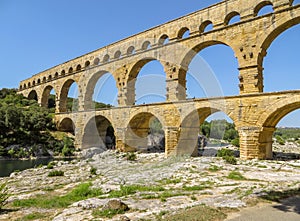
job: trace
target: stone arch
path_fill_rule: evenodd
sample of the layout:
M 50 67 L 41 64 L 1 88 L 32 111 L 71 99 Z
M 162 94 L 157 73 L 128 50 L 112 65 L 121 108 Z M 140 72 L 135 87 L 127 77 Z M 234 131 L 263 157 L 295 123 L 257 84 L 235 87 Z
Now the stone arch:
M 103 63 L 106 63 L 110 61 L 110 57 L 107 53 L 103 58 Z
M 23 86 L 21 84 L 19 87 L 19 90 L 22 90 L 23 88 Z
M 28 86 L 29 89 L 31 87 L 31 83 L 29 81 Z
M 135 53 L 135 49 L 134 46 L 130 46 L 127 50 L 127 55 L 131 55 Z
M 279 35 L 283 33 L 290 28 L 296 25 L 300 24 L 300 15 L 297 16 L 289 20 L 277 25 L 272 26 L 272 27 L 276 27 L 269 31 L 269 32 L 266 36 L 261 42 L 261 44 L 259 48 L 261 48 L 261 50 L 259 54 L 257 63 L 262 67 L 263 67 L 263 61 L 265 56 L 266 56 L 268 48 L 270 47 L 272 43 Z
M 100 61 L 100 59 L 99 58 L 95 58 L 93 64 L 95 65 L 99 65 Z
M 88 81 L 86 88 L 86 90 L 84 96 L 84 108 L 85 110 L 94 109 L 93 102 L 93 98 L 95 87 L 99 79 L 103 76 L 108 73 L 111 73 L 108 71 L 101 70 L 103 71 L 99 71 L 93 74 Z M 112 75 L 114 77 L 115 83 L 116 81 L 117 82 L 114 76 Z M 116 87 L 117 87 L 117 83 L 116 82 Z
M 65 74 L 65 70 L 62 70 L 61 72 L 61 76 L 64 76 Z
M 186 27 L 184 27 L 180 29 L 177 35 L 178 39 L 182 39 L 187 32 L 188 34 L 189 36 L 189 33 L 188 33 L 190 30 Z
M 56 72 L 54 76 L 56 78 L 60 77 L 59 76 L 58 72 Z
M 117 59 L 121 57 L 121 51 L 119 50 L 117 51 L 116 51 L 114 55 L 114 59 Z
M 85 64 L 85 68 L 89 67 L 90 65 L 90 61 L 86 61 Z
M 73 73 L 73 67 L 70 67 L 68 71 L 69 74 Z
M 199 29 L 200 34 L 206 32 L 206 28 L 211 25 L 213 25 L 213 23 L 209 20 L 204 21 L 200 26 Z
M 41 83 L 41 79 L 38 79 L 37 82 L 39 85 Z
M 75 135 L 75 125 L 72 119 L 67 117 L 68 118 L 65 118 L 58 123 L 57 129 L 60 131 L 64 132 L 68 132 L 74 135 Z
M 52 79 L 52 75 L 49 75 L 48 77 L 48 81 L 51 81 Z
M 194 73 L 192 68 L 188 69 L 190 68 L 190 64 L 195 61 L 193 59 L 203 50 L 212 46 L 219 45 L 223 45 L 227 46 L 232 50 L 233 54 L 233 58 L 236 63 L 236 59 L 234 56 L 234 51 L 233 49 L 227 42 L 223 41 L 214 40 L 212 41 L 208 41 L 198 44 L 194 45 L 190 50 L 185 53 L 181 59 L 180 66 L 185 68 L 181 68 L 178 77 L 178 81 L 181 82 L 181 86 L 187 90 L 184 92 L 189 92 L 188 91 L 187 85 L 188 87 L 188 75 L 189 73 L 191 77 L 191 73 Z M 219 90 L 214 91 L 207 85 L 207 81 L 201 81 L 201 77 L 195 78 L 197 85 L 203 87 L 199 90 L 203 90 L 206 94 L 197 95 L 193 95 L 192 97 L 194 96 L 199 98 L 204 96 L 209 97 L 219 96 L 223 96 L 223 93 L 221 85 L 219 83 L 219 79 L 213 74 L 209 76 L 215 81 L 211 82 L 214 83 L 218 86 Z M 237 84 L 236 86 L 238 91 L 238 69 L 236 78 Z M 238 60 L 237 62 L 237 68 L 239 67 Z M 237 92 L 229 92 L 234 94 Z M 188 94 L 186 93 L 185 98 Z M 187 70 L 189 69 L 189 72 Z
M 43 77 L 43 81 L 42 79 L 43 83 L 45 83 L 47 82 L 47 78 L 45 77 Z
M 156 60 L 164 67 L 163 63 L 155 58 L 152 58 L 148 57 L 150 58 L 145 58 L 135 63 L 130 70 L 129 73 L 126 85 L 129 90 L 127 92 L 127 100 L 130 105 L 135 104 L 135 100 L 136 96 L 135 95 L 136 85 L 136 81 L 139 74 L 143 67 L 148 63 L 152 61 Z
M 141 49 L 143 50 L 147 50 L 151 48 L 151 44 L 150 41 L 145 41 L 142 45 Z
M 82 149 L 92 148 L 92 147 L 101 149 L 112 148 L 114 147 L 116 143 L 116 139 L 114 129 L 115 128 L 112 123 L 112 121 L 108 118 L 104 116 L 100 115 L 97 115 L 90 118 L 84 128 L 83 136 L 82 141 Z
M 45 87 L 42 94 L 41 102 L 41 106 L 44 107 L 49 108 L 51 105 L 51 107 L 53 106 L 55 107 L 55 100 L 53 101 L 54 103 L 51 103 L 50 105 L 49 100 L 50 94 L 51 92 L 54 88 L 50 85 L 49 85 Z
M 38 100 L 38 96 L 36 90 L 33 90 L 29 93 L 28 98 L 28 99 L 33 100 L 39 101 Z
M 234 11 L 232 12 L 230 12 L 230 13 L 226 15 L 224 22 L 225 25 L 229 25 L 231 23 L 232 19 L 238 16 L 240 16 L 240 14 L 238 12 Z M 235 21 L 234 23 L 236 23 Z
M 76 68 L 76 71 L 81 71 L 82 68 L 80 64 L 78 64 Z
M 273 5 L 271 1 L 263 1 L 259 3 L 254 9 L 254 16 L 257 16 L 262 9 L 267 6 L 272 6 L 273 8 Z
M 23 88 L 24 89 L 28 88 L 27 87 L 26 83 L 24 83 Z
M 32 85 L 35 86 L 36 85 L 36 81 L 34 80 L 33 79 Z
M 150 146 L 154 146 L 151 143 L 151 135 L 153 136 L 154 135 L 153 130 L 153 122 L 155 121 L 159 121 L 163 129 L 164 127 L 164 119 L 162 119 L 162 116 L 159 116 L 153 113 L 147 112 L 141 112 L 136 114 L 132 117 L 131 118 L 127 124 L 125 135 L 125 142 L 126 148 L 124 148 L 128 151 L 137 151 L 135 150 L 145 151 L 149 150 Z M 158 144 L 160 151 L 164 151 L 164 132 L 161 131 L 161 143 L 159 142 L 161 144 Z
M 169 39 L 168 35 L 164 34 L 159 38 L 158 43 L 158 45 L 161 46 L 167 44 Z
M 69 79 L 65 81 L 60 90 L 59 97 L 59 112 L 65 112 L 69 111 L 67 109 L 67 102 L 69 90 L 73 83 L 76 83 L 78 85 L 76 81 L 72 79 Z
M 202 125 L 207 118 L 213 114 L 220 112 L 224 113 L 227 116 L 235 123 L 235 119 L 230 116 L 225 109 L 225 101 L 222 107 L 220 104 L 216 106 L 212 103 L 207 104 L 211 106 L 204 107 L 200 107 L 194 106 L 189 108 L 189 112 L 186 112 L 182 118 L 179 131 L 180 131 L 177 150 L 177 154 L 181 155 L 185 154 L 193 156 L 198 156 L 198 141 L 199 143 L 198 137 L 201 132 L 200 129 L 200 125 Z
M 260 158 L 268 159 L 272 159 L 273 157 L 272 146 L 273 142 L 272 140 L 273 134 L 276 129 L 276 125 L 278 124 L 280 120 L 290 113 L 298 109 L 300 109 L 300 99 L 299 95 L 295 95 L 292 100 L 289 98 L 283 99 L 276 103 L 272 105 L 268 106 L 268 108 L 263 112 L 258 120 L 260 129 L 258 133 L 258 143 L 260 154 L 262 157 Z

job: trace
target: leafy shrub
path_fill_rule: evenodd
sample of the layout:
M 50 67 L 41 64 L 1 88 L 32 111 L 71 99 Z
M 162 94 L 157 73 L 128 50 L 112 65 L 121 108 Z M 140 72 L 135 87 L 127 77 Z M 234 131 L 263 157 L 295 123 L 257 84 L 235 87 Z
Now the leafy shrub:
M 246 179 L 240 172 L 236 171 L 232 171 L 232 173 L 231 171 L 227 177 L 228 178 L 234 180 L 246 180 Z
M 8 195 L 8 191 L 7 187 L 5 183 L 4 183 L 0 185 L 0 211 L 7 203 Z
M 50 177 L 59 176 L 64 176 L 64 172 L 59 170 L 55 170 L 48 173 L 49 178 Z
M 232 140 L 231 143 L 233 145 L 237 147 L 240 147 L 240 142 L 239 138 L 236 138 Z
M 128 153 L 126 153 L 125 158 L 126 160 L 131 161 L 136 161 L 137 157 L 136 153 L 132 152 Z
M 276 135 L 276 137 L 275 137 L 277 142 L 281 145 L 284 145 L 285 144 L 285 140 L 281 137 L 282 136 Z
M 224 148 L 217 151 L 217 157 L 232 156 L 234 156 L 234 154 L 233 150 L 228 149 Z
M 53 169 L 55 165 L 55 162 L 52 161 L 47 164 L 47 169 Z
M 66 157 L 67 156 L 71 156 L 73 155 L 75 150 L 74 145 L 74 140 L 72 138 L 65 136 L 63 139 L 63 141 L 64 145 L 61 154 L 62 152 L 62 156 Z
M 235 165 L 237 164 L 237 161 L 235 157 L 233 156 L 226 156 L 222 157 L 227 163 Z
M 90 169 L 91 176 L 92 175 L 97 175 L 97 169 L 93 167 Z

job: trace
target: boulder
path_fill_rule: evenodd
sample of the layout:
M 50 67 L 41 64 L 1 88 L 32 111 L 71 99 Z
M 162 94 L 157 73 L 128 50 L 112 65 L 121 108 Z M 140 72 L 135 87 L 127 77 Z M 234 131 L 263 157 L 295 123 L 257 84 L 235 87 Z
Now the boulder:
M 103 207 L 102 209 L 105 210 L 117 210 L 128 211 L 129 209 L 129 207 L 124 203 L 120 200 L 114 199 L 113 200 L 109 200 Z
M 92 148 L 85 149 L 81 151 L 81 157 L 84 159 L 92 158 L 93 156 L 104 152 L 108 150 L 107 149 L 106 147 L 90 147 Z

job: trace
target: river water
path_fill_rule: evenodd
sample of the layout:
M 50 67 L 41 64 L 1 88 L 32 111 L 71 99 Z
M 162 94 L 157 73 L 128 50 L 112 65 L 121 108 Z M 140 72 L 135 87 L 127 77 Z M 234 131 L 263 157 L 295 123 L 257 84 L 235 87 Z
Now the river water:
M 50 158 L 41 158 L 43 159 L 27 160 L 0 160 L 0 177 L 2 177 L 9 176 L 12 172 L 17 171 L 25 170 L 26 169 L 35 167 L 41 164 L 43 165 L 47 165 L 47 164 L 54 159 Z

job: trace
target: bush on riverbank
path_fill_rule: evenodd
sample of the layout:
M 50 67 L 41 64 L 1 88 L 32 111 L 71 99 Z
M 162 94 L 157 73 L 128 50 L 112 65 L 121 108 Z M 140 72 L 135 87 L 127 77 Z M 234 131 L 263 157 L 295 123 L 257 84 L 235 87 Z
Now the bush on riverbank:
M 69 156 L 73 154 L 74 146 L 73 139 L 66 137 L 62 140 L 56 139 L 50 132 L 55 131 L 56 130 L 52 115 L 47 108 L 40 107 L 38 103 L 34 100 L 30 100 L 21 95 L 17 94 L 15 89 L 1 89 L 0 94 L 0 156 L 8 158 L 22 158 L 37 157 L 50 156 L 50 151 L 56 155 Z

